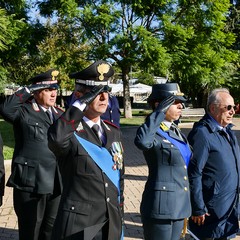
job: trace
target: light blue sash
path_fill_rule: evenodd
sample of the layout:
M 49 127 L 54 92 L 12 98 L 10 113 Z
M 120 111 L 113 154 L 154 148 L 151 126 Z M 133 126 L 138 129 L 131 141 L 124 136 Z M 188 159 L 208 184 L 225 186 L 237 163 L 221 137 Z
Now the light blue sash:
M 99 167 L 108 177 L 118 189 L 118 194 L 120 197 L 120 172 L 118 169 L 114 170 L 112 168 L 114 163 L 113 160 L 112 156 L 106 148 L 98 146 L 80 137 L 75 133 L 74 134 L 75 136 L 79 142 L 84 148 L 90 156 Z
M 190 149 L 188 144 L 182 141 L 177 141 L 179 140 L 174 139 L 168 135 L 168 133 L 164 131 L 160 128 L 159 128 L 157 132 L 157 134 L 158 134 L 164 137 L 168 140 L 178 148 L 185 162 L 186 166 L 188 166 L 192 153 Z

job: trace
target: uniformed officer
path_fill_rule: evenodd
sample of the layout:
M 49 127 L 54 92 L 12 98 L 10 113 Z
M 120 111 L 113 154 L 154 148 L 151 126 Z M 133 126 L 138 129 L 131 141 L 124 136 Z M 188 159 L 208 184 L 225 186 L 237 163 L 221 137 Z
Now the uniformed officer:
M 142 197 L 140 210 L 144 231 L 144 240 L 179 240 L 183 227 L 184 219 L 190 216 L 191 212 L 189 188 L 187 168 L 191 155 L 191 151 L 185 136 L 181 132 L 173 122 L 180 117 L 182 109 L 182 104 L 185 100 L 182 96 L 174 95 L 168 91 L 164 90 L 166 86 L 159 84 L 155 84 L 152 88 L 152 92 L 148 100 L 153 110 L 153 112 L 146 118 L 145 123 L 140 126 L 135 137 L 135 145 L 142 150 L 149 169 L 149 174 Z
M 62 114 L 62 111 L 54 107 L 56 101 L 58 84 L 57 83 L 57 76 L 59 71 L 53 69 L 29 79 L 32 85 L 20 89 L 6 99 L 0 106 L 0 112 L 5 120 L 13 125 L 15 140 L 15 145 L 12 163 L 12 169 L 10 177 L 6 185 L 14 188 L 13 193 L 13 199 L 14 209 L 18 217 L 19 237 L 20 240 L 47 240 L 51 239 L 52 230 L 59 203 L 61 191 L 61 181 L 55 155 L 48 147 L 47 131 L 52 122 Z
M 101 119 L 108 121 L 109 121 L 115 125 L 119 127 L 120 127 L 120 120 L 121 112 L 119 106 L 118 100 L 116 96 L 115 96 L 110 93 L 109 92 L 109 97 L 107 110 L 101 115 Z
M 119 240 L 122 235 L 123 213 L 123 174 L 124 170 L 123 161 L 123 150 L 121 142 L 121 135 L 118 127 L 108 122 L 101 121 L 100 117 L 106 110 L 108 103 L 108 93 L 109 89 L 108 84 L 109 79 L 114 73 L 112 66 L 106 62 L 102 60 L 95 62 L 83 71 L 71 74 L 72 77 L 78 85 L 79 97 L 66 111 L 62 116 L 49 130 L 49 145 L 51 150 L 57 155 L 62 156 L 61 170 L 63 182 L 63 192 L 57 217 L 55 224 L 54 231 L 53 240 L 64 239 L 93 240 Z

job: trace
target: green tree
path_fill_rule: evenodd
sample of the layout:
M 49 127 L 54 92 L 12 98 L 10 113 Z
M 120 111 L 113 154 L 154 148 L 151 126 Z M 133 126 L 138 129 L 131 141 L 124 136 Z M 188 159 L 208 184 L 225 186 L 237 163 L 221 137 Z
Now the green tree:
M 90 47 L 89 55 L 89 59 L 97 59 L 102 58 L 110 60 L 120 68 L 124 87 L 124 100 L 125 98 L 124 111 L 125 117 L 131 117 L 131 111 L 129 87 L 129 74 L 132 67 L 138 68 L 148 74 L 162 76 L 168 76 L 168 79 L 179 83 L 182 89 L 192 100 L 195 106 L 203 106 L 207 95 L 210 89 L 227 84 L 236 70 L 236 64 L 238 55 L 235 51 L 231 49 L 236 37 L 232 32 L 226 31 L 226 22 L 230 7 L 230 2 L 227 0 L 179 0 L 172 1 L 168 0 L 160 0 L 156 1 L 150 0 L 121 0 L 115 1 L 109 0 L 81 1 L 67 0 L 69 1 L 53 0 L 48 0 L 40 4 L 42 12 L 47 15 L 53 13 L 53 10 L 57 10 L 59 17 L 65 17 L 71 19 L 75 25 L 82 29 L 85 37 Z
M 159 33 L 155 32 L 155 25 L 156 18 L 154 13 L 149 12 L 147 16 L 141 16 L 136 12 L 140 10 L 130 1 L 79 1 L 77 6 L 76 1 L 69 0 L 67 1 L 55 1 L 49 0 L 39 5 L 42 13 L 46 15 L 53 12 L 56 8 L 60 17 L 66 17 L 72 19 L 79 28 L 83 30 L 85 39 L 90 47 L 88 55 L 88 59 L 106 59 L 117 65 L 121 70 L 124 89 L 124 115 L 128 118 L 132 117 L 129 87 L 129 74 L 132 66 L 138 66 L 143 68 L 150 72 L 157 69 L 159 73 L 165 75 L 167 71 L 170 60 L 166 50 L 162 45 L 161 40 L 158 36 Z
M 6 56 L 8 50 L 12 47 L 13 47 L 19 37 L 21 30 L 24 26 L 24 24 L 22 20 L 15 20 L 15 16 L 14 14 L 10 15 L 7 15 L 7 13 L 5 9 L 0 8 L 0 30 L 1 28 L 0 35 L 0 51 L 1 55 L 0 60 L 0 76 L 1 80 L 0 85 L 0 93 L 3 93 L 5 85 L 6 85 L 8 78 L 7 79 L 8 73 L 8 71 L 5 66 L 4 61 L 4 56 Z
M 41 63 L 35 70 L 36 73 L 45 69 L 50 68 L 57 68 L 60 72 L 60 84 L 62 89 L 72 90 L 74 87 L 74 81 L 68 77 L 68 74 L 72 72 L 79 71 L 88 66 L 91 62 L 84 60 L 88 57 L 85 56 L 89 49 L 89 46 L 85 43 L 81 43 L 82 33 L 76 26 L 71 24 L 71 22 L 60 18 L 51 25 L 48 21 L 46 24 L 46 29 L 49 29 L 45 39 L 38 44 L 37 47 L 39 51 L 38 58 Z
M 32 76 L 33 69 L 39 64 L 36 57 L 38 52 L 37 43 L 43 39 L 46 34 L 46 30 L 38 20 L 33 21 L 29 18 L 28 14 L 30 14 L 30 5 L 27 5 L 32 1 L 18 0 L 3 0 L 5 1 L 0 0 L 0 5 L 5 11 L 6 18 L 10 19 L 10 26 L 6 21 L 4 24 L 8 33 L 14 33 L 12 41 L 7 43 L 7 49 L 4 50 L 4 54 L 1 54 L 1 65 L 6 78 L 9 82 L 13 82 L 19 84 L 26 84 L 28 79 Z
M 170 77 L 179 83 L 184 93 L 191 97 L 194 106 L 205 106 L 206 102 L 206 97 L 210 89 L 217 87 L 222 86 L 229 80 L 236 70 L 235 62 L 238 57 L 237 52 L 231 49 L 236 37 L 232 32 L 226 31 L 226 20 L 230 5 L 229 0 L 200 0 L 186 1 L 178 1 L 178 5 L 175 6 L 174 15 L 172 11 L 164 15 L 164 28 L 165 36 L 164 41 L 167 48 L 172 57 L 172 64 L 170 70 Z
M 154 81 L 154 76 L 152 74 L 141 72 L 142 73 L 138 73 L 137 76 L 138 81 L 136 82 L 141 83 L 148 85 L 152 85 L 156 83 L 155 79 Z

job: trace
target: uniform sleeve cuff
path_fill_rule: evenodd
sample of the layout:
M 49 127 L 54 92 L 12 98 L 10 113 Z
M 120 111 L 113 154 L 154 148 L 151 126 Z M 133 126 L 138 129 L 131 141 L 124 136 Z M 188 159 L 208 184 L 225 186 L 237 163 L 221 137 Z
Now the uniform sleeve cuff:
M 78 108 L 79 110 L 84 111 L 84 110 L 86 107 L 86 103 L 82 103 L 78 100 L 77 100 L 71 105 Z

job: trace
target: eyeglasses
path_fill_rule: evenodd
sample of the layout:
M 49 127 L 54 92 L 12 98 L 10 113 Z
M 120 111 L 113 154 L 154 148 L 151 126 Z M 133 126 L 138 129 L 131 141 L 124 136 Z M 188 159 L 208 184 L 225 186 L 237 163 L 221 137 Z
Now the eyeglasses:
M 237 106 L 233 105 L 226 105 L 223 107 L 229 111 L 233 109 L 235 111 L 237 108 Z

